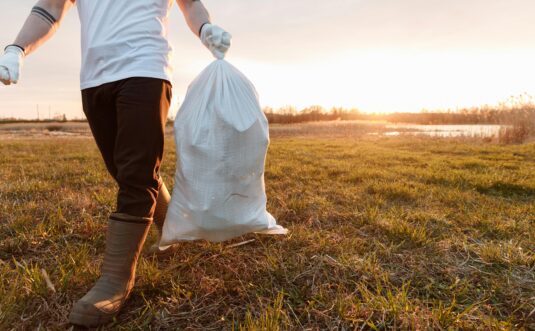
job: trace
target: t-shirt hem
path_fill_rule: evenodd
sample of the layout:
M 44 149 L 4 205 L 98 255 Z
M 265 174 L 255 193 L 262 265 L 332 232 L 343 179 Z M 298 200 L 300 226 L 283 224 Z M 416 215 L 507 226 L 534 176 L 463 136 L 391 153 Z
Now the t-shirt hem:
M 135 71 L 133 72 L 122 73 L 118 74 L 104 77 L 99 79 L 83 82 L 80 83 L 80 89 L 82 90 L 100 86 L 104 84 L 118 81 L 124 79 L 136 77 L 156 78 L 157 79 L 167 80 L 172 86 L 172 81 L 170 76 L 164 73 L 158 73 L 142 71 Z

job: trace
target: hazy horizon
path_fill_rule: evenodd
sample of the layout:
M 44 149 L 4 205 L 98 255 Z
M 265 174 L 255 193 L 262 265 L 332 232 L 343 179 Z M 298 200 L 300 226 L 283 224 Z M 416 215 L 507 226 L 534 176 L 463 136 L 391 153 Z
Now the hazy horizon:
M 419 111 L 423 108 L 430 109 L 459 108 L 498 103 L 512 95 L 526 94 L 535 95 L 535 69 L 532 63 L 535 53 L 535 23 L 532 19 L 535 3 L 525 0 L 474 0 L 470 1 L 408 0 L 403 1 L 385 0 L 292 1 L 228 0 L 223 3 L 212 0 L 204 0 L 215 22 L 233 34 L 233 45 L 226 59 L 245 73 L 257 87 L 262 105 L 276 108 L 291 105 L 301 108 L 312 105 L 320 105 L 329 108 L 336 106 L 359 109 L 366 112 Z M 0 117 L 36 118 L 37 104 L 41 110 L 41 117 L 48 117 L 49 106 L 52 115 L 65 113 L 69 118 L 82 118 L 79 84 L 80 50 L 79 24 L 77 12 L 73 9 L 52 41 L 27 58 L 20 84 L 8 87 L 0 86 Z M 183 100 L 188 83 L 212 60 L 210 54 L 187 28 L 176 4 L 171 15 L 169 36 L 175 50 L 173 64 L 175 68 L 173 114 L 179 101 Z M 11 43 L 36 0 L 0 3 L 0 11 L 7 13 L 0 36 L 0 45 Z

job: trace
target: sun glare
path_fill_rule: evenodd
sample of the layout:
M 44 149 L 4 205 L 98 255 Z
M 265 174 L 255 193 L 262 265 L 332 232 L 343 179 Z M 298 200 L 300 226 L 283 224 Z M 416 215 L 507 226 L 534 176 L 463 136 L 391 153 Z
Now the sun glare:
M 535 90 L 535 68 L 530 65 L 533 54 L 521 53 L 462 51 L 438 52 L 411 52 L 396 50 L 374 50 L 345 52 L 323 58 L 317 58 L 305 62 L 276 65 L 239 59 L 234 62 L 255 82 L 262 99 L 262 104 L 277 107 L 292 105 L 300 108 L 312 105 L 321 105 L 325 107 L 341 106 L 349 108 L 358 108 L 366 112 L 415 112 L 425 109 L 452 109 L 498 103 L 512 95 Z

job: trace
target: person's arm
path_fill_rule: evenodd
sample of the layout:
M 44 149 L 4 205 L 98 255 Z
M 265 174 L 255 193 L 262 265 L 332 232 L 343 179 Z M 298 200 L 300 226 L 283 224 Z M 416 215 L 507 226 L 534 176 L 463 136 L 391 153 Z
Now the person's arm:
M 193 33 L 200 37 L 201 35 L 201 27 L 206 23 L 210 23 L 211 19 L 209 14 L 202 2 L 198 0 L 177 0 L 177 3 L 184 16 L 186 22 Z
M 200 0 L 177 0 L 177 2 L 191 31 L 199 37 L 204 45 L 209 49 L 216 58 L 223 59 L 230 46 L 232 37 L 229 33 L 217 26 L 211 24 L 210 15 Z
M 39 0 L 32 9 L 30 13 L 13 44 L 6 46 L 4 55 L 0 57 L 0 81 L 6 85 L 15 84 L 18 82 L 23 62 L 25 57 L 34 51 L 45 42 L 52 37 L 61 23 L 66 13 L 72 6 L 75 0 Z

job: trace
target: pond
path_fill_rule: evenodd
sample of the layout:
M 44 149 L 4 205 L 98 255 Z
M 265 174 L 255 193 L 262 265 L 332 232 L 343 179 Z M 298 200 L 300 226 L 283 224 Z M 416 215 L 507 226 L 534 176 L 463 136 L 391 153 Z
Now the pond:
M 388 130 L 383 134 L 387 136 L 412 135 L 424 135 L 438 137 L 477 137 L 484 138 L 496 136 L 504 126 L 502 125 L 427 125 L 405 124 L 388 124 L 384 127 Z

